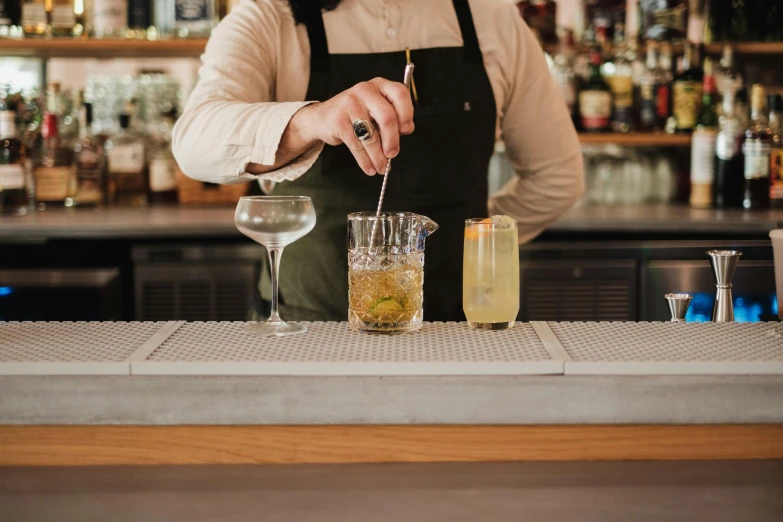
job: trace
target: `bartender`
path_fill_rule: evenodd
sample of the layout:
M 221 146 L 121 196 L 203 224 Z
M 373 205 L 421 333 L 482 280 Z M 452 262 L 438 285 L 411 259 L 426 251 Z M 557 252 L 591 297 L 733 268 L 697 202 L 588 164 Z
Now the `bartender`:
M 200 80 L 174 130 L 173 152 L 184 173 L 197 180 L 216 183 L 234 183 L 255 180 L 276 195 L 310 195 L 315 207 L 318 222 L 311 233 L 286 248 L 280 275 L 281 316 L 287 320 L 347 320 L 347 213 L 376 209 L 387 158 L 393 158 L 383 209 L 410 211 L 430 217 L 441 226 L 426 242 L 424 309 L 425 320 L 460 320 L 464 219 L 503 213 L 518 220 L 520 242 L 529 241 L 574 204 L 584 190 L 581 148 L 561 94 L 548 69 L 542 49 L 513 4 L 497 0 L 242 0 L 213 32 L 201 61 Z M 488 166 L 497 136 L 502 137 L 516 174 L 499 193 L 488 199 Z M 407 62 L 416 64 L 410 91 L 400 83 Z

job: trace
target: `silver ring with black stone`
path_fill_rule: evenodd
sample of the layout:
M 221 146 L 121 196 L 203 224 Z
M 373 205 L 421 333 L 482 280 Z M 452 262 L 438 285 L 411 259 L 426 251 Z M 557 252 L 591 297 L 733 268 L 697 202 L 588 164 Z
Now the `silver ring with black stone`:
M 357 139 L 364 141 L 368 140 L 372 138 L 372 126 L 367 120 L 359 119 L 355 119 L 352 123 L 354 133 Z

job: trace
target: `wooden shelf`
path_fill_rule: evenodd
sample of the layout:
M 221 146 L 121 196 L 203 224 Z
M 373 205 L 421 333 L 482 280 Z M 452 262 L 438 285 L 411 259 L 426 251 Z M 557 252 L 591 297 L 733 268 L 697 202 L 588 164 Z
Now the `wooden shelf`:
M 634 132 L 632 133 L 579 133 L 580 142 L 584 145 L 605 145 L 614 144 L 619 146 L 652 147 L 662 147 L 666 146 L 677 147 L 685 147 L 690 146 L 692 140 L 691 135 L 685 134 L 675 134 Z
M 82 58 L 92 57 L 99 58 L 126 57 L 197 57 L 204 51 L 207 39 L 196 39 L 144 40 L 69 38 L 56 39 L 52 38 L 32 39 L 0 39 L 0 56 L 47 57 Z
M 729 45 L 734 48 L 735 54 L 742 55 L 754 55 L 777 54 L 783 54 L 783 42 L 717 42 L 706 44 L 704 47 L 707 54 L 714 55 L 720 55 L 725 45 Z

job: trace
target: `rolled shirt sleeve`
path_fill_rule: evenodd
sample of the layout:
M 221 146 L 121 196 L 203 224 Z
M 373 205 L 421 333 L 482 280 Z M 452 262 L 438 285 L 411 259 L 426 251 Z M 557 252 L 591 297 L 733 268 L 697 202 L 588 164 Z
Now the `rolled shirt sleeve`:
M 541 47 L 512 4 L 508 6 L 507 16 L 496 20 L 500 32 L 507 37 L 497 62 L 503 70 L 491 76 L 495 78 L 495 88 L 504 94 L 497 97 L 505 101 L 499 114 L 501 136 L 506 146 L 506 154 L 517 174 L 489 201 L 489 214 L 504 214 L 518 220 L 520 244 L 532 240 L 573 205 L 584 192 L 583 159 L 579 140 L 559 88 L 549 70 Z
M 272 165 L 282 136 L 292 116 L 310 101 L 275 101 L 275 82 L 280 44 L 281 16 L 290 16 L 273 0 L 243 0 L 214 30 L 203 56 L 198 82 L 173 132 L 172 151 L 180 167 L 186 175 L 198 180 L 216 183 L 234 183 L 258 179 L 276 182 L 295 179 L 307 171 L 315 162 L 323 147 L 321 142 L 280 169 L 260 175 L 248 174 L 246 170 L 249 163 Z

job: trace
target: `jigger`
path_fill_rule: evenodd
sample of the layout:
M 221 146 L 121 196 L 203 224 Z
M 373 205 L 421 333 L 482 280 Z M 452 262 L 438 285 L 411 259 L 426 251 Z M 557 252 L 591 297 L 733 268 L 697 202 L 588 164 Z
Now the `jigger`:
M 738 251 L 730 250 L 716 250 L 707 252 L 710 257 L 710 261 L 716 280 L 716 286 L 717 290 L 712 317 L 712 322 L 734 322 L 734 315 L 732 293 L 732 280 L 737 264 L 742 253 Z
M 684 323 L 686 315 L 693 297 L 692 295 L 681 293 L 671 293 L 663 295 L 667 302 L 672 317 L 670 322 Z

